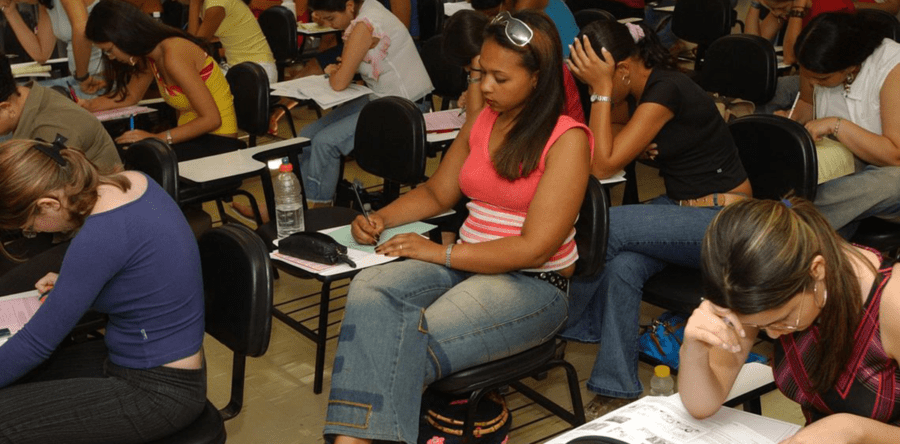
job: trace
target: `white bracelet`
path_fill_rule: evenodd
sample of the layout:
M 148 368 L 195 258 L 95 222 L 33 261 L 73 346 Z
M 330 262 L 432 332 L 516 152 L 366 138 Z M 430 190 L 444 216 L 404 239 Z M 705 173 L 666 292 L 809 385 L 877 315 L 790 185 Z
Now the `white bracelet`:
M 590 100 L 592 103 L 597 102 L 605 102 L 612 103 L 612 100 L 610 96 L 605 96 L 594 94 L 590 96 Z
M 173 143 L 173 138 L 170 130 L 167 130 L 166 133 L 166 140 L 167 144 L 172 145 Z
M 453 248 L 455 244 L 451 243 L 452 244 L 449 244 L 446 250 L 445 257 L 445 264 L 444 262 L 445 267 L 450 268 L 451 268 L 451 253 Z

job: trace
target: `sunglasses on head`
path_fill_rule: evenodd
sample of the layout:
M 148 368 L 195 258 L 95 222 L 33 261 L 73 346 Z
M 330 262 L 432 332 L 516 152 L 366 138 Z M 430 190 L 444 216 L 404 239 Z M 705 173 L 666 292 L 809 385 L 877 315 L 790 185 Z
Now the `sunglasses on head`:
M 509 41 L 520 47 L 526 46 L 532 39 L 534 34 L 531 28 L 524 22 L 516 18 L 512 17 L 508 11 L 503 11 L 498 14 L 492 19 L 491 24 L 505 24 L 505 34 Z

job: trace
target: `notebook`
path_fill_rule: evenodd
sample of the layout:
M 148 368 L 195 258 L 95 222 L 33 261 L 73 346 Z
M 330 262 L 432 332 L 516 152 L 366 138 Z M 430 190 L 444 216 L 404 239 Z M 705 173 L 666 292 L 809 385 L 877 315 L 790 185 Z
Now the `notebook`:
M 842 143 L 828 137 L 824 137 L 815 143 L 818 163 L 818 184 L 826 182 L 832 179 L 855 173 L 855 162 L 853 153 L 847 148 Z

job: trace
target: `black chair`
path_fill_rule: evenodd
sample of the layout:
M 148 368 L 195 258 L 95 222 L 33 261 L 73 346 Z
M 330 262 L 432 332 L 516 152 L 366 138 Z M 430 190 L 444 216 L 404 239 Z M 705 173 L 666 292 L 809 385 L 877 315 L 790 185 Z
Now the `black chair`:
M 759 105 L 767 103 L 775 96 L 777 78 L 777 58 L 774 47 L 771 42 L 759 36 L 746 34 L 730 34 L 721 37 L 712 42 L 707 49 L 703 67 L 699 75 L 699 84 L 707 91 L 717 93 L 725 97 L 745 99 Z
M 419 37 L 420 41 L 426 41 L 434 36 L 442 33 L 445 18 L 443 0 L 418 0 L 417 5 L 419 24 Z
M 248 133 L 249 137 L 248 145 L 252 147 L 256 146 L 257 137 L 266 134 L 268 130 L 270 101 L 270 87 L 267 73 L 261 66 L 253 62 L 244 62 L 233 66 L 228 70 L 226 77 L 233 95 L 238 128 Z
M 886 11 L 874 9 L 857 9 L 856 13 L 870 22 L 872 26 L 882 30 L 885 37 L 900 42 L 900 22 L 896 16 Z
M 441 110 L 449 109 L 450 102 L 458 99 L 462 93 L 467 90 L 466 71 L 461 67 L 448 63 L 443 55 L 442 48 L 442 34 L 437 34 L 424 41 L 420 52 L 421 58 L 434 88 L 431 93 L 432 99 L 432 109 L 438 109 L 434 106 L 433 97 L 441 97 Z
M 413 102 L 401 97 L 389 96 L 376 99 L 366 104 L 359 116 L 356 127 L 354 146 L 352 154 L 360 168 L 369 173 L 384 179 L 384 185 L 380 197 L 370 202 L 376 210 L 399 197 L 401 187 L 419 184 L 425 180 L 426 152 L 426 139 L 424 118 L 419 108 Z M 338 191 L 345 196 L 353 192 L 347 190 L 347 181 Z M 347 197 L 338 196 L 337 201 L 347 201 Z
M 574 367 L 560 355 L 565 346 L 563 341 L 550 340 L 538 346 L 512 356 L 460 371 L 431 384 L 429 389 L 457 396 L 469 395 L 467 416 L 463 428 L 464 442 L 473 435 L 475 414 L 479 401 L 492 390 L 509 385 L 527 397 L 575 427 L 585 423 L 585 419 L 579 383 Z M 575 276 L 590 276 L 600 272 L 604 264 L 606 252 L 608 231 L 608 198 L 606 189 L 593 176 L 589 182 L 587 191 L 576 225 L 576 242 L 579 254 Z M 569 411 L 522 383 L 523 378 L 536 377 L 561 366 L 566 372 L 567 381 L 573 412 Z
M 260 239 L 246 227 L 232 224 L 211 229 L 202 235 L 199 241 L 204 284 L 206 332 L 234 352 L 231 395 L 229 403 L 219 411 L 209 401 L 200 417 L 185 429 L 171 436 L 155 441 L 149 444 L 216 444 L 225 442 L 226 434 L 223 421 L 235 417 L 242 408 L 246 357 L 260 357 L 267 351 L 271 330 L 271 314 L 273 295 L 273 277 L 267 249 Z
M 614 20 L 629 18 L 639 18 L 643 20 L 644 16 L 643 10 L 639 8 L 630 8 L 623 3 L 615 0 L 569 0 L 565 2 L 567 6 L 576 18 L 576 22 L 579 24 L 579 28 L 582 28 L 581 23 L 578 23 L 578 13 L 585 10 L 601 10 L 610 14 Z
M 284 69 L 297 61 L 298 54 L 297 37 L 297 23 L 296 16 L 289 10 L 282 6 L 274 6 L 263 11 L 258 18 L 258 22 L 263 32 L 275 59 L 278 70 L 278 81 L 284 80 Z
M 751 115 L 736 119 L 728 125 L 739 150 L 741 160 L 752 184 L 754 197 L 762 199 L 779 199 L 790 192 L 809 200 L 814 200 L 816 192 L 818 167 L 814 141 L 801 124 L 782 117 L 771 115 Z M 643 301 L 683 314 L 690 314 L 699 304 L 703 294 L 699 270 L 669 264 L 659 273 L 650 278 L 643 286 Z
M 603 9 L 583 9 L 573 13 L 574 18 L 579 29 L 584 29 L 584 27 L 593 22 L 599 20 L 609 20 L 613 21 L 617 20 L 616 16 L 612 13 Z
M 695 71 L 700 71 L 702 67 L 702 62 L 707 47 L 718 38 L 729 34 L 736 21 L 736 11 L 732 8 L 729 0 L 679 0 L 672 15 L 672 32 L 679 38 L 689 42 L 697 44 L 697 51 L 695 61 Z

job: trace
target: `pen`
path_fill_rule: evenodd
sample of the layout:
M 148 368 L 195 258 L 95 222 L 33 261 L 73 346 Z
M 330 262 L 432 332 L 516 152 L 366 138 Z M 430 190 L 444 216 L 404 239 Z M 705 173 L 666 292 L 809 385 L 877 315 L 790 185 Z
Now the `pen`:
M 134 123 L 134 114 L 132 114 L 129 119 L 129 127 L 132 132 L 135 128 Z
M 3 338 L 11 336 L 11 332 L 9 328 L 3 328 L 1 329 L 0 330 L 0 338 Z
M 458 112 L 458 117 L 462 116 L 466 111 L 466 107 L 464 105 L 462 108 L 461 106 L 459 113 Z
M 359 193 L 359 183 L 353 183 L 353 191 L 360 209 L 364 216 L 367 222 L 372 225 L 369 215 Z M 376 234 L 374 237 L 377 244 L 380 237 Z
M 797 105 L 800 95 L 799 91 L 794 101 L 787 117 L 790 119 L 791 119 L 796 106 L 798 106 Z
M 76 103 L 78 103 L 78 99 L 74 88 L 71 84 L 72 83 L 68 83 L 68 86 L 69 90 L 72 100 Z

